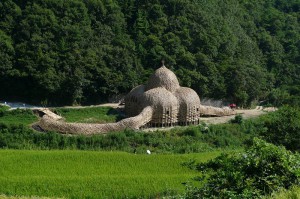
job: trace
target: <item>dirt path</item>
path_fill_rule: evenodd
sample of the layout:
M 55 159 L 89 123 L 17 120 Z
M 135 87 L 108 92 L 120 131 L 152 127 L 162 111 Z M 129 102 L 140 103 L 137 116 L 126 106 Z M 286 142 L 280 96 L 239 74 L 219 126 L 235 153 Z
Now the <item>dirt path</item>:
M 238 109 L 236 110 L 237 114 L 241 114 L 244 119 L 247 119 L 259 116 L 260 115 L 265 114 L 268 112 L 276 111 L 278 109 L 273 107 L 263 108 L 262 106 L 258 106 L 254 109 Z M 200 120 L 208 124 L 214 124 L 227 123 L 227 122 L 235 117 L 235 115 L 231 115 L 233 116 L 214 117 L 201 117 Z

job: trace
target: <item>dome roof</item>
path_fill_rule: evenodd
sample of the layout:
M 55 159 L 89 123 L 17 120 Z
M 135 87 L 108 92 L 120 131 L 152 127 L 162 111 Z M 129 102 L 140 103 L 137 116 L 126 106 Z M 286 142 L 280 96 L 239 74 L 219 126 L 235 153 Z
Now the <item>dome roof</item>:
M 200 99 L 198 95 L 193 89 L 185 87 L 180 87 L 177 91 L 176 89 L 175 95 L 178 100 L 180 105 L 198 106 L 200 106 Z
M 139 97 L 143 94 L 145 90 L 145 86 L 144 85 L 141 85 L 137 86 L 130 91 L 126 96 L 125 99 L 130 97 L 132 96 Z
M 162 108 L 167 107 L 173 107 L 177 108 L 178 106 L 178 101 L 176 97 L 170 92 L 164 88 L 158 87 L 160 88 L 157 88 L 151 89 L 145 92 L 143 96 L 143 99 L 146 106 L 158 107 Z
M 140 112 L 144 107 L 141 106 L 142 100 L 142 94 L 143 96 L 145 86 L 143 85 L 139 85 L 130 91 L 125 97 L 125 111 L 128 116 L 135 116 L 139 114 Z
M 179 84 L 178 80 L 176 76 L 172 71 L 168 69 L 164 66 L 163 66 L 156 70 L 154 74 L 152 74 L 146 86 L 146 90 L 148 90 L 159 87 L 162 87 L 171 92 L 174 92 L 180 87 Z

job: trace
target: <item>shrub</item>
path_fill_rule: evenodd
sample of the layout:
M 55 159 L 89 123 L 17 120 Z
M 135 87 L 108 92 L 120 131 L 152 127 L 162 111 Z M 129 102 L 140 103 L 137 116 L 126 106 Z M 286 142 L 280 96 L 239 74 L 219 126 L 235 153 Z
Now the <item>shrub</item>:
M 270 196 L 268 197 L 263 198 L 265 199 L 299 199 L 300 197 L 300 188 L 299 186 L 295 186 L 288 190 L 282 190 L 278 192 L 276 192 Z
M 283 147 L 279 147 L 259 139 L 255 138 L 251 146 L 243 153 L 227 155 L 229 154 L 224 154 L 206 163 L 202 163 L 193 165 L 194 168 L 202 172 L 204 177 L 197 179 L 205 184 L 199 188 L 192 188 L 187 194 L 187 198 L 255 198 L 263 195 L 267 195 L 282 188 L 286 189 L 295 184 L 299 184 L 300 180 L 300 154 L 294 154 Z
M 9 107 L 4 105 L 0 105 L 0 116 L 1 118 L 8 109 L 9 111 Z
M 123 131 L 111 133 L 107 135 L 98 135 L 86 136 L 82 135 L 78 136 L 69 136 L 53 132 L 37 132 L 29 128 L 27 124 L 20 124 L 12 121 L 12 124 L 8 122 L 2 123 L 0 120 L 0 148 L 21 149 L 69 149 L 92 150 L 119 150 L 131 152 L 135 152 L 146 151 L 143 149 L 150 149 L 155 152 L 160 153 L 192 153 L 215 150 L 216 148 L 220 149 L 230 149 L 243 147 L 245 140 L 249 138 L 249 135 L 240 132 L 240 125 L 235 125 L 229 124 L 221 126 L 211 126 L 206 129 L 200 126 L 196 127 L 180 128 L 175 128 L 167 132 L 159 131 L 154 133 L 144 132 L 137 132 L 127 129 Z
M 265 130 L 260 132 L 260 135 L 267 141 L 273 143 L 277 145 L 282 145 L 286 147 L 288 149 L 294 151 L 300 151 L 300 108 L 284 107 L 273 113 L 269 114 L 264 118 L 264 122 Z
M 235 116 L 235 118 L 230 120 L 230 123 L 242 124 L 243 122 L 243 118 L 241 114 L 239 114 Z

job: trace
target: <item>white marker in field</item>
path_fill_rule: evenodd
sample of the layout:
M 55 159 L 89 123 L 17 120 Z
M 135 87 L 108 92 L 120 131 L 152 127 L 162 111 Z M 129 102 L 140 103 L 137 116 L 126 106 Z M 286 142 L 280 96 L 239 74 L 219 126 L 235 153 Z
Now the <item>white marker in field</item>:
M 150 156 L 151 152 L 150 150 L 149 150 L 147 150 L 147 154 L 149 154 Z

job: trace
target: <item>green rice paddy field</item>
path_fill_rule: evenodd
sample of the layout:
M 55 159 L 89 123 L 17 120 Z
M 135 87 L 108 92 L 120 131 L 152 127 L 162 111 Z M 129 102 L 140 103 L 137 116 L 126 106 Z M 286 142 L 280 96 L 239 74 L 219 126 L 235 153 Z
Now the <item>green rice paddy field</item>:
M 183 193 L 185 189 L 183 183 L 192 181 L 192 178 L 200 174 L 181 165 L 184 162 L 194 159 L 198 161 L 206 161 L 217 156 L 221 152 L 210 152 L 195 154 L 186 154 L 182 155 L 166 154 L 137 155 L 121 152 L 71 151 L 73 150 L 55 151 L 13 150 L 0 150 L 0 195 L 13 196 L 19 195 L 26 196 L 40 196 L 53 197 L 76 198 L 156 198 L 165 194 L 170 195 L 174 195 Z

